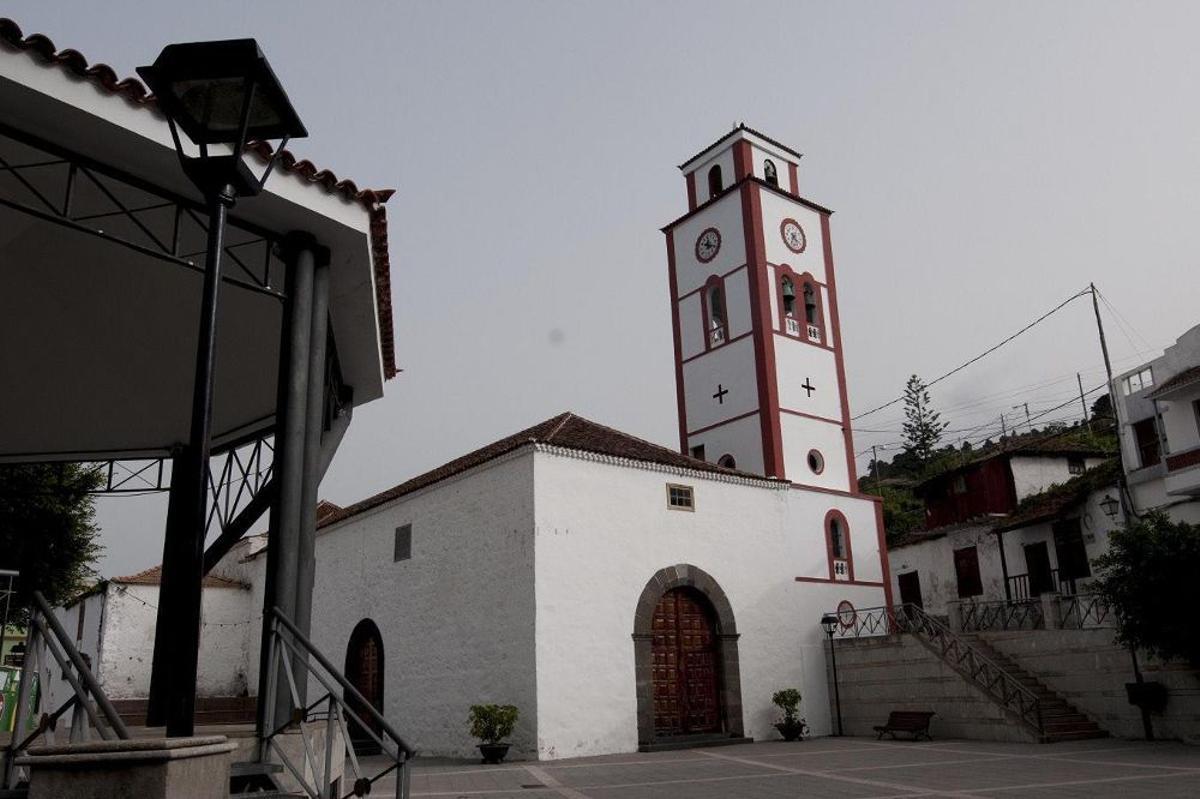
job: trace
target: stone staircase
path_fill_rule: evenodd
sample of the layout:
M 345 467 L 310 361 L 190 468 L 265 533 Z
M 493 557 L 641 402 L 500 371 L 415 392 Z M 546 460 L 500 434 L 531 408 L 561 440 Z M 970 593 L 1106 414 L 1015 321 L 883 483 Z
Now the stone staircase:
M 967 642 L 1030 691 L 1037 697 L 1042 720 L 1042 740 L 1047 743 L 1104 738 L 1108 737 L 1109 733 L 1100 728 L 1098 724 L 1050 689 L 1027 670 L 1023 668 L 1015 661 L 991 646 L 979 636 L 974 634 L 960 634 L 959 637 Z

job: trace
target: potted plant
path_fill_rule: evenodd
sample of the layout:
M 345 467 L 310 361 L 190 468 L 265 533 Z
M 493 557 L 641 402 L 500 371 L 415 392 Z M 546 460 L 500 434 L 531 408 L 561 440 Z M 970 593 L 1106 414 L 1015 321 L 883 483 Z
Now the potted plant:
M 469 716 L 470 734 L 483 742 L 478 745 L 485 764 L 502 762 L 510 746 L 504 739 L 511 735 L 519 715 L 517 707 L 512 705 L 479 704 L 471 706 Z
M 794 741 L 803 737 L 808 731 L 806 720 L 798 716 L 798 709 L 801 699 L 801 693 L 795 689 L 783 689 L 775 693 L 772 698 L 773 703 L 783 711 L 783 718 L 774 725 L 786 741 Z

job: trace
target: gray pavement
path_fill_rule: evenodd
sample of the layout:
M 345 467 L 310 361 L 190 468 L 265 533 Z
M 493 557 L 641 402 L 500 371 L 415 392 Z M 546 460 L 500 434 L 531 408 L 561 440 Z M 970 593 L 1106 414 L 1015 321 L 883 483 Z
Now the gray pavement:
M 857 738 L 824 738 L 795 743 L 773 742 L 648 754 L 633 754 L 541 762 L 513 762 L 494 767 L 465 762 L 415 762 L 411 785 L 412 797 L 430 797 L 506 799 L 510 797 L 585 799 L 665 799 L 676 797 L 703 799 L 769 799 L 792 797 L 855 799 L 906 799 L 920 797 L 957 797 L 961 799 L 998 799 L 1039 797 L 1100 799 L 1104 797 L 1200 798 L 1200 748 L 1172 742 L 1153 743 L 1101 740 L 1041 745 L 968 741 L 896 742 Z M 394 783 L 383 781 L 373 789 L 372 796 L 393 796 Z

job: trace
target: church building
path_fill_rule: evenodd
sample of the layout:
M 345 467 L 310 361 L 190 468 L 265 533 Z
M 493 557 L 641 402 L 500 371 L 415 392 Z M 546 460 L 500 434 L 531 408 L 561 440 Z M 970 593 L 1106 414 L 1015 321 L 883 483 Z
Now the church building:
M 516 704 L 521 717 L 512 739 L 514 757 L 555 759 L 733 739 L 773 739 L 779 713 L 770 700 L 778 689 L 797 688 L 813 735 L 832 732 L 822 615 L 891 604 L 880 503 L 857 489 L 828 210 L 799 196 L 798 152 L 740 125 L 683 164 L 688 211 L 664 228 L 680 421 L 678 449 L 661 446 L 564 412 L 348 507 L 321 505 L 311 638 L 424 755 L 475 756 L 466 721 L 470 704 Z M 249 608 L 260 607 L 265 563 L 261 536 L 237 545 L 213 573 L 251 588 Z M 260 624 L 247 623 L 242 647 L 257 654 Z M 246 657 L 244 684 L 257 685 L 257 658 Z M 210 631 L 231 647 L 237 634 L 227 626 Z

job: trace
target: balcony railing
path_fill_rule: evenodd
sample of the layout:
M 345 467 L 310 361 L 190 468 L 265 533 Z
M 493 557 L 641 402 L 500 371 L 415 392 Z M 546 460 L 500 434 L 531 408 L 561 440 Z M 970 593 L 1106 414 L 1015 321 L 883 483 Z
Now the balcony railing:
M 1045 628 L 1044 608 L 1040 598 L 1015 601 L 979 602 L 966 602 L 959 604 L 959 629 L 964 632 L 972 632 L 994 630 L 1032 630 Z
M 821 332 L 819 327 L 812 324 L 807 324 L 807 332 L 808 338 L 812 341 L 819 342 L 821 338 Z
M 800 324 L 798 320 L 792 317 L 787 317 L 785 321 L 785 329 L 788 334 L 796 336 L 800 335 Z
M 716 346 L 725 343 L 727 338 L 725 325 L 719 325 L 711 328 L 709 332 L 709 338 L 711 346 Z
M 1031 594 L 1029 574 L 1019 574 L 1008 576 L 1009 595 L 1012 601 L 1018 601 L 1032 599 L 1036 599 L 1036 595 Z M 1054 591 L 1066 595 L 1072 595 L 1076 593 L 1076 578 L 1059 578 L 1059 573 L 1057 569 L 1051 569 L 1050 576 L 1051 587 L 1044 592 L 1049 593 Z

